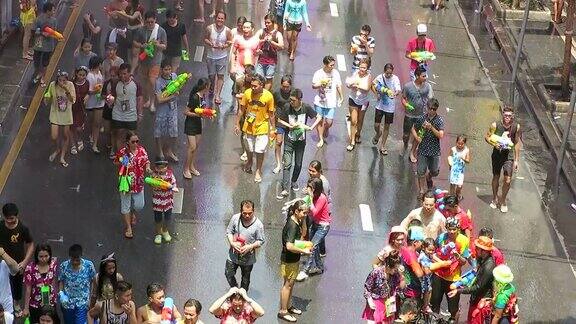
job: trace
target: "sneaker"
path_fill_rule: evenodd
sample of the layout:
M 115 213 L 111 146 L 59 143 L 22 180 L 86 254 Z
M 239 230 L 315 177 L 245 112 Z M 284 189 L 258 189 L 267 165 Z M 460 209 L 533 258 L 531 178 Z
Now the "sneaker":
M 247 153 L 245 152 L 240 156 L 240 160 L 243 161 L 247 161 L 248 157 L 247 159 Z
M 160 245 L 162 242 L 162 235 L 159 234 L 155 236 L 154 241 L 155 244 Z
M 281 166 L 277 166 L 273 169 L 273 173 L 275 174 L 278 174 L 281 170 Z
M 500 210 L 502 213 L 507 213 L 508 211 L 508 209 L 507 205 L 503 205 L 505 204 L 501 205 Z
M 288 196 L 289 196 L 289 194 L 287 190 L 283 190 L 283 191 L 279 193 L 276 197 L 278 200 L 282 200 Z
M 78 151 L 82 151 L 84 149 L 84 145 L 83 141 L 78 141 L 77 143 Z
M 493 209 L 497 209 L 497 203 L 493 201 L 490 202 L 490 207 Z
M 294 192 L 298 192 L 300 189 L 299 185 L 295 182 L 291 184 L 291 188 Z
M 319 275 L 323 273 L 323 270 L 319 268 L 314 268 L 308 271 L 309 276 L 310 275 Z
M 74 144 L 71 148 L 71 153 L 72 155 L 76 155 L 78 153 L 77 148 Z
M 165 242 L 171 242 L 172 239 L 170 233 L 167 231 L 162 233 L 162 238 L 163 238 Z
M 322 258 L 326 257 L 326 253 L 323 254 L 321 253 L 318 255 Z
M 296 279 L 296 281 L 301 282 L 308 278 L 308 276 L 304 271 L 300 271 L 297 276 Z

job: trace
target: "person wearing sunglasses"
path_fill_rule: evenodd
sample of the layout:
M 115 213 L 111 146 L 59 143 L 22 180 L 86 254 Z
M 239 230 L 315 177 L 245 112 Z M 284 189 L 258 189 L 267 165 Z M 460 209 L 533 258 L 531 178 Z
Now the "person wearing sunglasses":
M 521 137 L 522 135 L 520 125 L 514 119 L 514 112 L 512 107 L 506 106 L 502 110 L 502 120 L 492 123 L 485 137 L 486 142 L 493 146 L 493 151 L 491 156 L 492 162 L 492 188 L 493 198 L 490 204 L 491 209 L 495 209 L 499 208 L 502 213 L 509 212 L 506 201 L 507 195 L 511 185 L 512 175 L 513 171 L 518 172 L 518 164 L 522 142 Z M 505 146 L 499 143 L 493 144 L 490 139 L 492 135 L 496 135 L 513 143 L 513 147 Z M 501 196 L 498 198 L 498 194 L 500 183 L 500 176 L 503 171 L 504 179 L 502 186 Z

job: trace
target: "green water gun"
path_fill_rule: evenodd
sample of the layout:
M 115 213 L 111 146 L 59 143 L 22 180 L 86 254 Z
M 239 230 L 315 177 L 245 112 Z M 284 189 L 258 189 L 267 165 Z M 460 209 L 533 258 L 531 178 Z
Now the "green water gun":
M 406 110 L 409 111 L 414 111 L 415 107 L 408 101 L 406 99 L 402 99 L 402 103 Z
M 144 61 L 147 58 L 153 58 L 155 54 L 155 45 L 153 41 L 149 41 L 144 47 L 142 52 L 139 55 L 139 59 L 140 61 Z
M 189 61 L 190 59 L 190 58 L 189 54 L 187 50 L 183 49 L 182 52 L 181 57 L 183 61 Z

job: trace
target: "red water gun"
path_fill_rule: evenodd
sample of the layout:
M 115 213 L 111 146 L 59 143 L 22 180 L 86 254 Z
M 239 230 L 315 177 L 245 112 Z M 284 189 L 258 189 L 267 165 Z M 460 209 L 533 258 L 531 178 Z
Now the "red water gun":
M 64 36 L 59 32 L 55 30 L 48 26 L 47 26 L 45 27 L 44 27 L 43 31 L 48 34 L 48 36 L 56 39 L 56 40 L 60 41 L 64 40 Z

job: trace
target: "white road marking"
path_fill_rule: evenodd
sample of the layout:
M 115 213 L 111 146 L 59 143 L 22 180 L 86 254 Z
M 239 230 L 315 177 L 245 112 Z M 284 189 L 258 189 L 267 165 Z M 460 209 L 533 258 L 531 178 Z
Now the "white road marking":
M 448 107 L 446 107 L 447 114 L 448 113 L 452 110 L 452 109 Z
M 438 78 L 436 77 L 438 76 L 434 74 L 432 75 L 434 79 Z
M 202 62 L 204 51 L 204 46 L 196 46 L 195 50 L 194 59 L 195 62 Z
M 340 16 L 339 15 L 337 5 L 336 3 L 331 3 L 333 2 L 329 3 L 330 10 L 331 14 L 331 16 L 336 17 Z
M 476 186 L 475 188 L 477 193 L 481 190 Z
M 427 80 L 428 82 L 434 85 L 438 84 L 437 83 L 431 80 Z
M 343 71 L 343 72 L 347 71 L 346 67 L 346 63 L 345 56 L 341 54 L 337 54 L 336 57 L 337 62 L 337 66 L 338 70 Z
M 80 192 L 80 184 L 79 184 L 75 187 L 71 187 L 68 189 L 73 190 L 77 192 Z
M 57 239 L 47 239 L 46 241 L 50 242 L 54 242 L 63 243 L 63 237 L 61 234 L 60 237 Z
M 371 215 L 371 211 L 369 205 L 365 204 L 359 204 L 361 219 L 362 223 L 362 227 L 364 231 L 374 231 L 373 226 L 372 218 Z
M 178 191 L 173 193 L 173 202 L 174 200 L 173 206 L 172 213 L 176 214 L 180 214 L 182 213 L 182 209 L 184 196 L 184 188 L 178 188 Z
M 516 179 L 522 180 L 526 179 L 522 176 L 516 176 Z

